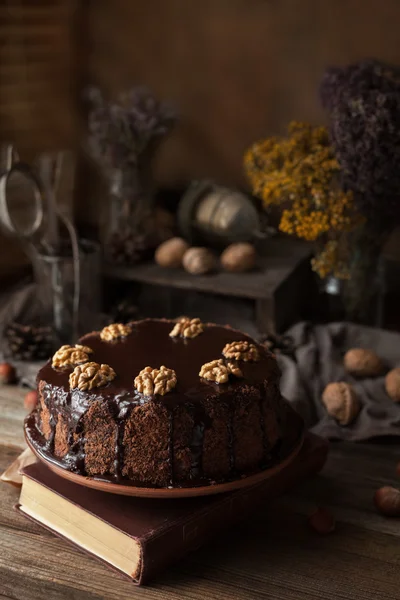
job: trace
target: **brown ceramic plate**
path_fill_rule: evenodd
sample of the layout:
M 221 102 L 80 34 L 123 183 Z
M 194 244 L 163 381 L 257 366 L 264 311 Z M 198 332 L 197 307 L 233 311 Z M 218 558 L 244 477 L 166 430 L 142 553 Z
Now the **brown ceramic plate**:
M 304 439 L 304 423 L 300 416 L 288 405 L 287 412 L 287 430 L 291 432 L 287 450 L 284 454 L 284 458 L 275 465 L 251 475 L 227 482 L 194 487 L 170 488 L 156 488 L 136 487 L 132 485 L 121 483 L 115 483 L 83 476 L 67 470 L 48 458 L 32 443 L 26 423 L 24 428 L 27 444 L 38 459 L 45 463 L 52 471 L 61 477 L 79 485 L 115 494 L 139 497 L 160 498 L 179 498 L 212 495 L 231 491 L 250 486 L 270 478 L 286 468 L 295 458 L 301 449 Z

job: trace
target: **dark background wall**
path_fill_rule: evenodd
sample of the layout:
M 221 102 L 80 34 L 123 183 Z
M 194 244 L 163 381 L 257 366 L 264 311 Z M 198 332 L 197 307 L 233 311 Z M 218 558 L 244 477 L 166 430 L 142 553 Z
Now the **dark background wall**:
M 318 82 L 326 65 L 341 64 L 369 56 L 373 56 L 400 63 L 400 0 L 149 0 L 145 2 L 120 0 L 94 0 L 91 19 L 91 73 L 109 88 L 116 89 L 133 81 L 147 83 L 158 95 L 175 101 L 181 113 L 182 125 L 164 148 L 157 167 L 160 181 L 170 183 L 200 175 L 211 175 L 229 183 L 243 183 L 241 164 L 243 151 L 252 141 L 266 134 L 283 132 L 290 119 L 305 120 L 317 123 L 323 120 L 317 97 Z
M 324 66 L 332 64 L 344 64 L 370 55 L 400 64 L 400 0 L 88 0 L 84 3 L 73 0 L 22 0 L 22 12 L 11 14 L 0 2 L 0 14 L 8 17 L 0 22 L 0 31 L 9 37 L 8 44 L 0 46 L 0 132 L 40 149 L 47 138 L 56 146 L 74 138 L 76 103 L 63 90 L 74 90 L 86 82 L 96 81 L 111 94 L 131 84 L 146 83 L 160 98 L 173 100 L 181 116 L 180 126 L 162 147 L 156 163 L 157 181 L 164 186 L 175 186 L 197 177 L 212 177 L 224 183 L 244 185 L 241 156 L 250 143 L 267 134 L 284 132 L 288 121 L 295 119 L 321 123 L 324 118 L 318 103 L 317 88 Z M 94 225 L 98 220 L 102 195 L 101 183 L 85 168 L 80 178 L 81 191 L 77 205 L 78 219 Z M 16 244 L 7 241 L 7 254 L 0 255 L 0 272 L 5 270 L 16 250 Z M 24 111 L 17 99 L 34 97 L 41 110 Z M 18 44 L 25 39 L 28 62 L 22 66 Z M 34 91 L 27 94 L 26 80 Z M 28 34 L 21 38 L 20 25 Z M 5 248 L 4 238 L 0 238 L 1 247 Z

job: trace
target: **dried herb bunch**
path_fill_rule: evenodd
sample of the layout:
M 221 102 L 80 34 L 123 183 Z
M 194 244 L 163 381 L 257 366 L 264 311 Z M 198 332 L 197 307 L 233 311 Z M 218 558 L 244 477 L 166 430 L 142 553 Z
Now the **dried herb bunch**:
M 376 60 L 366 60 L 341 68 L 328 68 L 323 77 L 320 88 L 321 101 L 331 118 L 331 137 L 334 150 L 342 171 L 342 181 L 345 189 L 353 191 L 357 205 L 362 213 L 373 222 L 375 229 L 392 229 L 400 220 L 400 69 Z
M 137 165 L 141 156 L 154 141 L 158 140 L 170 130 L 175 121 L 175 114 L 167 104 L 159 102 L 147 88 L 138 86 L 120 94 L 115 101 L 109 101 L 105 99 L 99 89 L 93 87 L 88 90 L 87 97 L 89 103 L 88 126 L 88 143 L 90 152 L 102 167 L 108 170 L 128 168 Z
M 154 216 L 154 183 L 152 173 L 152 162 L 159 143 L 175 122 L 175 116 L 172 110 L 167 104 L 158 102 L 148 89 L 143 87 L 136 87 L 119 95 L 115 101 L 107 101 L 98 89 L 92 87 L 87 94 L 90 106 L 88 116 L 88 143 L 89 151 L 109 180 L 110 198 L 108 213 L 103 219 L 105 256 L 109 262 L 121 264 L 134 264 L 151 257 L 158 244 L 165 240 L 165 228 L 159 227 Z
M 322 278 L 332 273 L 339 278 L 348 277 L 346 245 L 338 243 L 342 237 L 356 228 L 362 220 L 354 205 L 352 191 L 345 192 L 340 186 L 340 168 L 330 143 L 328 131 L 323 127 L 313 127 L 309 124 L 292 122 L 289 126 L 287 138 L 271 137 L 255 144 L 245 153 L 244 166 L 254 194 L 261 198 L 265 207 L 273 205 L 281 205 L 283 209 L 279 227 L 281 231 L 291 234 L 306 240 L 318 242 L 319 251 L 313 262 L 313 267 Z

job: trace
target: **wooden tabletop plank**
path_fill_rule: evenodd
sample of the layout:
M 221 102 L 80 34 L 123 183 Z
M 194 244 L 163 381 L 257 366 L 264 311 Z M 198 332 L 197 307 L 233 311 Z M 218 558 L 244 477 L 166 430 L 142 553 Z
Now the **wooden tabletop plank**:
M 361 528 L 341 524 L 336 533 L 328 537 L 320 537 L 309 531 L 304 518 L 281 509 L 269 510 L 240 528 L 221 543 L 207 546 L 161 576 L 153 586 L 136 590 L 136 594 L 145 598 L 228 598 L 270 598 L 295 599 L 308 598 L 368 600 L 377 599 L 394 600 L 399 582 L 398 567 L 398 539 L 388 534 L 377 534 L 373 537 Z M 0 582 L 6 584 L 5 591 L 20 590 L 20 598 L 42 598 L 50 582 L 57 593 L 54 598 L 70 598 L 73 589 L 77 598 L 131 598 L 133 584 L 93 559 L 82 554 L 64 541 L 52 536 L 43 536 L 39 526 L 35 532 L 3 526 L 1 531 Z
M 28 390 L 15 385 L 13 386 L 1 386 L 0 399 L 0 443 L 4 445 L 11 445 L 23 448 L 26 446 L 24 438 L 22 424 L 27 412 L 24 408 L 23 404 L 24 396 Z

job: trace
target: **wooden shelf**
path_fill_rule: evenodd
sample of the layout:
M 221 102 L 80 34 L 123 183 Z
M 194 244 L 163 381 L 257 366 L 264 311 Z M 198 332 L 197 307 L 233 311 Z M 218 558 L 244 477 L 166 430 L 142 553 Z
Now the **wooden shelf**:
M 192 275 L 181 269 L 167 269 L 159 266 L 153 262 L 149 262 L 133 266 L 105 266 L 104 275 L 108 278 L 178 289 L 249 299 L 255 301 L 255 312 L 257 325 L 260 331 L 281 331 L 294 322 L 299 315 L 299 309 L 307 300 L 310 289 L 308 285 L 310 269 L 309 260 L 311 250 L 309 245 L 296 240 L 277 236 L 263 242 L 257 267 L 254 271 L 240 274 L 220 271 L 212 274 L 201 276 Z

